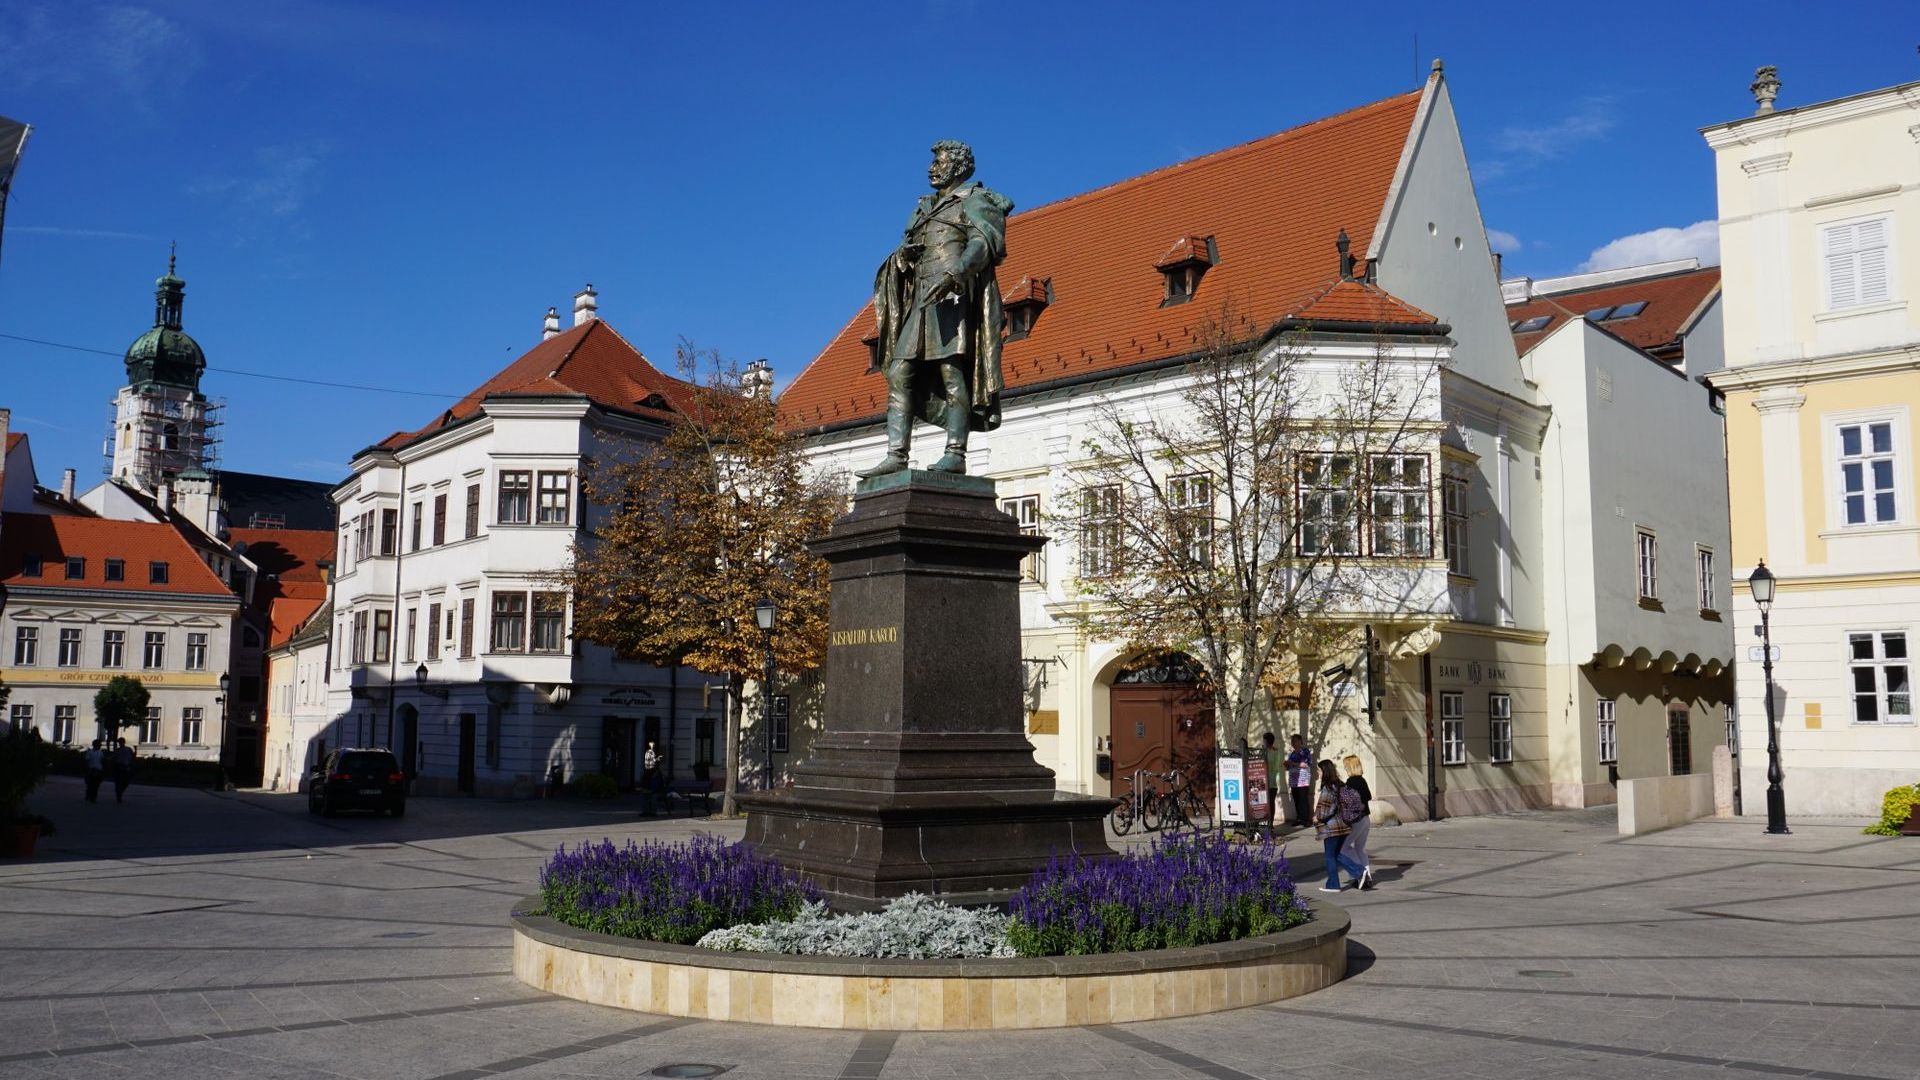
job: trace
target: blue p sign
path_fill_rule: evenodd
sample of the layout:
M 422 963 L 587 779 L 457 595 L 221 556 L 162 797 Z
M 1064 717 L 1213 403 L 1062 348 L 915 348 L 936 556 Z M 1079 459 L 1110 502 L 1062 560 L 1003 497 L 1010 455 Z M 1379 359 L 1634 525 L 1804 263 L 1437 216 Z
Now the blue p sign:
M 1240 781 L 1235 779 L 1225 779 L 1222 783 L 1222 797 L 1228 801 L 1238 801 L 1241 797 Z

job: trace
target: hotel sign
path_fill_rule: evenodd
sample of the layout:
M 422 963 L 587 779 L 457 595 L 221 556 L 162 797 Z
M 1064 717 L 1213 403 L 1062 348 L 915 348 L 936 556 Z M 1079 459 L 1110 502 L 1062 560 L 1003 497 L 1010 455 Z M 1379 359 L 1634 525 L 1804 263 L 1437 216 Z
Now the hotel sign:
M 116 676 L 129 676 L 150 687 L 218 689 L 218 676 L 212 672 L 147 671 L 143 670 L 13 667 L 0 670 L 0 680 L 13 687 L 29 687 L 104 685 Z

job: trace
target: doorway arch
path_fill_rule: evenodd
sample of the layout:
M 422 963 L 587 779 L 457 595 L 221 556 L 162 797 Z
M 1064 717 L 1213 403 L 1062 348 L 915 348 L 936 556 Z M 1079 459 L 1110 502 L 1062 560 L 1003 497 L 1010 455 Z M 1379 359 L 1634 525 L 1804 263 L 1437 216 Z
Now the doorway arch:
M 1174 767 L 1196 768 L 1195 780 L 1203 790 L 1212 790 L 1216 734 L 1212 694 L 1204 667 L 1186 653 L 1142 654 L 1120 665 L 1113 673 L 1108 695 L 1112 760 L 1110 793 L 1119 797 L 1129 792 L 1135 771 L 1164 772 Z

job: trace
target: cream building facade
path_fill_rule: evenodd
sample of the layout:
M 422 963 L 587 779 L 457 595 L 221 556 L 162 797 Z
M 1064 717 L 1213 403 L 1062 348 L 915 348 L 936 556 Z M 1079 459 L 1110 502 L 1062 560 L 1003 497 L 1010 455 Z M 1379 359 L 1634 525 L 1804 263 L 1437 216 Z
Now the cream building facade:
M 1725 286 L 1727 369 L 1711 380 L 1726 395 L 1737 635 L 1742 784 L 1747 814 L 1764 807 L 1766 722 L 1757 611 L 1743 585 L 1746 574 L 1763 559 L 1777 580 L 1770 635 L 1777 652 L 1775 692 L 1788 814 L 1877 814 L 1884 790 L 1920 779 L 1920 730 L 1914 723 L 1910 655 L 1920 623 L 1920 515 L 1916 515 L 1914 416 L 1920 409 L 1920 82 L 1776 112 L 1765 73 L 1755 89 L 1764 104 L 1756 115 L 1703 130 L 1714 153 Z

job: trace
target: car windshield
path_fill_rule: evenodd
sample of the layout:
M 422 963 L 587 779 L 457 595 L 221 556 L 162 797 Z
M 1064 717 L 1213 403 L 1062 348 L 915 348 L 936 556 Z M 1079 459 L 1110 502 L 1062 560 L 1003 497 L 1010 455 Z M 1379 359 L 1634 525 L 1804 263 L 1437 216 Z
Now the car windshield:
M 354 773 L 363 773 L 392 771 L 397 766 L 391 753 L 375 751 L 368 752 L 349 752 L 341 754 L 337 767 L 340 771 Z

